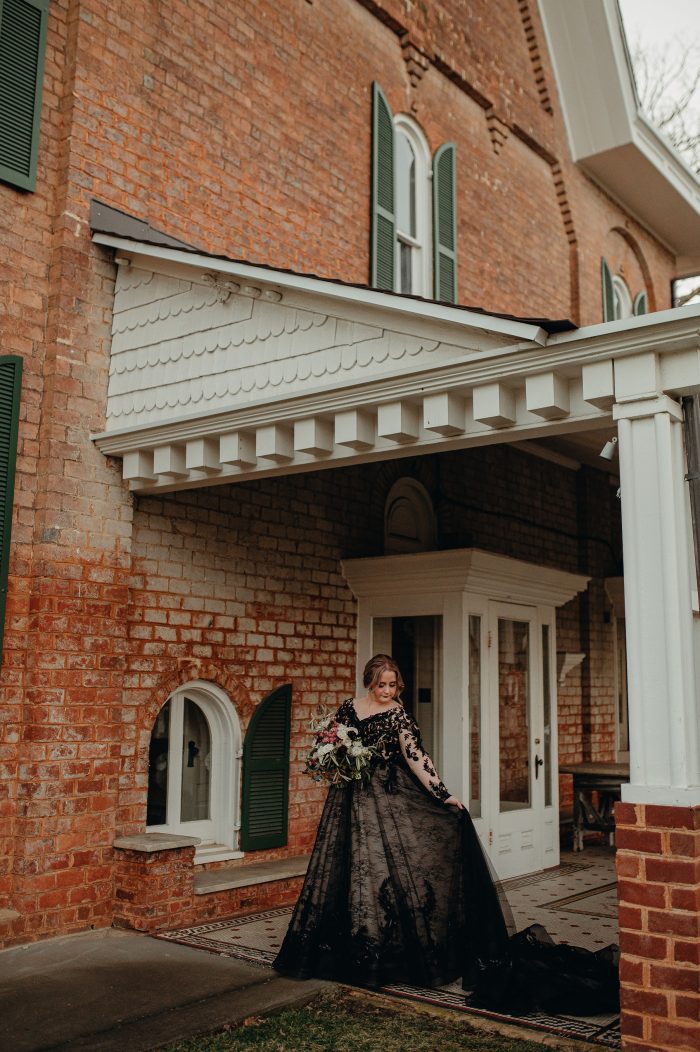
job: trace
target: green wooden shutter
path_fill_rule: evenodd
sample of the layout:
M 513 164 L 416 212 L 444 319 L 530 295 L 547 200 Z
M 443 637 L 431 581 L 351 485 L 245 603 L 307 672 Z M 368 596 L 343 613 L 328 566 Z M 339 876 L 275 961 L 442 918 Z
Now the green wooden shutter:
M 456 151 L 454 143 L 442 144 L 436 153 L 433 162 L 433 206 L 434 228 L 434 298 L 440 301 L 456 302 L 457 298 L 456 216 Z
M 646 291 L 640 291 L 635 297 L 633 305 L 633 315 L 645 315 L 648 311 Z
M 288 838 L 288 802 L 289 756 L 292 688 L 287 684 L 277 689 L 260 703 L 252 717 L 246 735 L 243 752 L 243 772 L 241 849 L 246 851 L 285 846 Z
M 393 117 L 385 96 L 375 82 L 373 86 L 372 121 L 372 179 L 371 202 L 371 285 L 377 289 L 393 291 L 395 286 L 396 221 L 395 214 L 395 157 Z
M 605 259 L 601 257 L 601 282 L 602 292 L 603 318 L 604 322 L 615 320 L 615 300 L 612 273 Z
M 0 661 L 1 661 L 6 605 L 15 473 L 22 366 L 22 359 L 14 356 L 2 356 L 0 360 Z
M 0 0 L 0 179 L 23 189 L 31 190 L 35 187 L 44 60 L 48 11 L 48 0 Z

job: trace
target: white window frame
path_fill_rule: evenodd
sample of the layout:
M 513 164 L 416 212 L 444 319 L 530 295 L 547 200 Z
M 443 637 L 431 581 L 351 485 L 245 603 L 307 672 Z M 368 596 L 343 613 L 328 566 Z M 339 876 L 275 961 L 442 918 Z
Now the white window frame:
M 618 275 L 612 275 L 613 295 L 614 320 L 622 320 L 633 317 L 633 302 L 625 280 Z
M 412 294 L 432 298 L 433 292 L 432 158 L 427 140 L 419 125 L 406 114 L 396 114 L 394 118 L 395 135 L 404 134 L 413 149 L 416 163 L 415 181 L 416 207 L 416 234 L 413 238 L 403 233 L 399 235 L 398 224 L 395 246 L 395 290 L 400 292 L 400 245 L 402 241 L 412 246 Z
M 167 815 L 177 814 L 178 820 L 148 827 L 148 831 L 201 837 L 195 853 L 195 863 L 222 861 L 244 857 L 238 847 L 240 830 L 240 799 L 242 743 L 240 723 L 236 709 L 228 696 L 218 685 L 195 679 L 174 690 L 164 704 L 171 702 L 171 722 L 168 761 Z M 211 737 L 211 751 L 210 820 L 197 822 L 179 822 L 181 782 L 181 750 L 182 716 L 185 698 L 192 700 L 202 711 L 208 723 Z

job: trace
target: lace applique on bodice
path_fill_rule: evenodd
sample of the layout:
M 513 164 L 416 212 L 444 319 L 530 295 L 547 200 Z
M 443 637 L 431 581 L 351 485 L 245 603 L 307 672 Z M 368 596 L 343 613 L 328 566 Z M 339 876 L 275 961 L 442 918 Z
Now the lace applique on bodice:
M 420 731 L 417 725 L 399 704 L 362 719 L 358 716 L 352 699 L 347 699 L 338 710 L 335 717 L 341 722 L 356 727 L 364 745 L 380 749 L 387 763 L 404 763 L 419 782 L 438 800 L 445 801 L 451 794 L 440 779 L 430 757 L 424 749 Z

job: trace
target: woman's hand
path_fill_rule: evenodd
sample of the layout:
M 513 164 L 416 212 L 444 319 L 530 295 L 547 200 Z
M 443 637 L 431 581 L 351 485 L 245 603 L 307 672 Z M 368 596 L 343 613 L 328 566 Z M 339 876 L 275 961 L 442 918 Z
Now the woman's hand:
M 466 810 L 465 805 L 456 796 L 452 795 L 445 799 L 443 802 L 446 805 L 450 805 L 458 807 L 460 809 Z

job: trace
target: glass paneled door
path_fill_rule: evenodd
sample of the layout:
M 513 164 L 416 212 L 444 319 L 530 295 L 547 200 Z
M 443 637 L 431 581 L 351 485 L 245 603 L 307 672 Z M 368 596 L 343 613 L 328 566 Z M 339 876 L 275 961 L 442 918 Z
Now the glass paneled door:
M 488 671 L 491 721 L 489 737 L 493 747 L 489 775 L 491 854 L 498 876 L 502 879 L 554 865 L 558 862 L 558 823 L 556 819 L 553 757 L 553 711 L 551 625 L 540 618 L 537 608 L 491 603 L 489 617 Z

